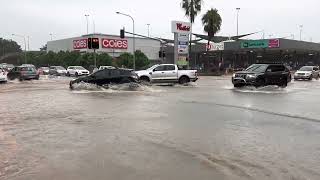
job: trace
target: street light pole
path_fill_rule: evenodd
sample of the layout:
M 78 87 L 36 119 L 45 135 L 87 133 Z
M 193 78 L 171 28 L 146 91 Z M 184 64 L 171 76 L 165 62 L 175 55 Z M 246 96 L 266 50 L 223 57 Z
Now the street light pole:
M 237 12 L 237 37 L 239 34 L 239 14 L 240 8 L 236 8 Z
M 148 37 L 150 37 L 150 24 L 147 24 L 148 28 Z
M 52 38 L 53 34 L 52 33 L 48 34 L 50 35 L 51 42 L 53 40 L 53 36 Z
M 89 34 L 88 31 L 89 31 L 88 28 L 89 28 L 88 25 L 89 27 L 88 22 L 89 20 L 88 19 L 89 15 L 87 14 L 85 14 L 87 25 L 87 34 Z
M 119 12 L 115 12 L 118 14 L 126 16 L 131 18 L 131 19 L 133 23 L 133 69 L 135 70 L 136 69 L 135 66 L 135 22 L 133 17 L 127 14 L 126 14 Z
M 25 48 L 24 52 L 24 56 L 25 64 L 27 64 L 27 50 L 26 37 L 24 35 L 12 34 L 12 36 L 15 36 L 23 38 L 24 42 L 24 50 Z
M 302 41 L 302 31 L 303 25 L 298 26 L 300 27 L 300 41 Z

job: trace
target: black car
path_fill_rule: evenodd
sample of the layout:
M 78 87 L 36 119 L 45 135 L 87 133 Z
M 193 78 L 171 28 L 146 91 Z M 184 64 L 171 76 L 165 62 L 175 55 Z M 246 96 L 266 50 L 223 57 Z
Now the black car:
M 70 81 L 70 88 L 73 89 L 73 84 L 82 82 L 94 84 L 101 86 L 111 84 L 121 84 L 134 82 L 138 82 L 138 77 L 136 73 L 132 70 L 128 69 L 103 69 L 95 72 L 87 76 L 77 78 L 77 79 Z
M 39 79 L 39 75 L 35 67 L 29 66 L 17 66 L 19 67 L 14 67 L 7 75 L 8 79 L 11 80 L 17 79 L 22 80 L 29 80 L 34 79 L 38 80 Z
M 282 64 L 253 64 L 245 70 L 244 71 L 240 71 L 235 73 L 232 78 L 232 82 L 234 85 L 234 87 L 240 87 L 244 86 L 249 85 L 257 87 L 271 85 L 277 85 L 282 87 L 286 87 L 288 82 L 291 82 L 291 74 L 288 68 Z

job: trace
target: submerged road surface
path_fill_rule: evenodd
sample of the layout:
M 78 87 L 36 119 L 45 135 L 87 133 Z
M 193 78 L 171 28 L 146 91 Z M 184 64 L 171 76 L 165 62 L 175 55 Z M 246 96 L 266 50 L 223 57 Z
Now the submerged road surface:
M 272 86 L 258 89 L 250 88 L 234 89 L 228 77 L 201 77 L 198 82 L 187 86 L 163 86 L 141 87 L 134 92 L 123 86 L 115 86 L 109 90 L 84 85 L 71 92 L 68 87 L 69 79 L 43 77 L 40 81 L 11 82 L 0 85 L 0 179 L 17 180 L 101 180 L 110 179 L 133 180 L 198 180 L 227 179 L 233 180 L 250 179 L 262 179 L 315 180 L 320 179 L 320 81 L 314 80 L 310 82 L 305 81 L 293 82 L 285 89 Z

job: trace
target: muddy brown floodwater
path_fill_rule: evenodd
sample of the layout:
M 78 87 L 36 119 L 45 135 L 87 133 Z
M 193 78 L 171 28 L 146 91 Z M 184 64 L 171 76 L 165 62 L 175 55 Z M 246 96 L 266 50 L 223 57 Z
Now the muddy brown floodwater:
M 187 86 L 143 86 L 134 91 L 122 86 L 113 86 L 110 90 L 86 85 L 79 86 L 74 92 L 68 89 L 68 78 L 56 78 L 42 77 L 39 81 L 11 82 L 0 85 L 0 179 L 11 180 L 89 180 L 110 179 L 133 180 L 174 180 L 181 179 L 185 180 L 228 179 L 232 180 L 253 179 L 288 179 L 315 180 L 320 179 L 320 81 L 314 80 L 310 82 L 305 81 L 293 82 L 285 89 L 272 86 L 258 89 L 248 87 L 235 90 L 230 82 L 230 77 L 201 77 L 198 82 Z

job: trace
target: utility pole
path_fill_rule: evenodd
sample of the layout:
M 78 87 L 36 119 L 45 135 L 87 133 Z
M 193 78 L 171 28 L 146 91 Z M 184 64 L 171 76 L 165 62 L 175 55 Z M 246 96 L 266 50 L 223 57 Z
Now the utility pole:
M 147 24 L 148 28 L 148 37 L 150 37 L 150 24 Z
M 135 66 L 135 22 L 133 17 L 128 14 L 126 14 L 119 12 L 115 12 L 118 14 L 126 16 L 131 18 L 133 25 L 133 38 L 132 36 L 133 40 L 133 69 L 135 70 L 136 69 Z
M 87 34 L 89 34 L 88 30 L 89 32 L 89 28 L 88 25 L 89 27 L 88 22 L 89 20 L 88 19 L 89 15 L 87 14 L 85 14 L 87 25 Z
M 239 14 L 240 8 L 236 8 L 237 12 L 237 36 L 239 36 Z
M 302 41 L 302 33 L 303 25 L 299 25 L 300 29 L 300 41 Z

